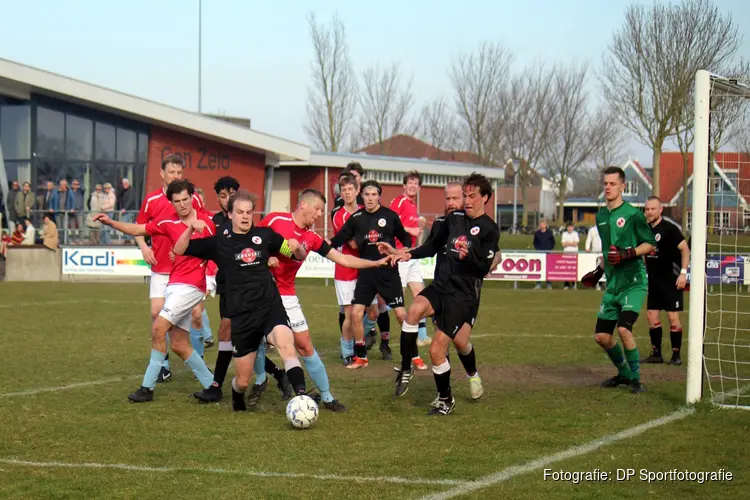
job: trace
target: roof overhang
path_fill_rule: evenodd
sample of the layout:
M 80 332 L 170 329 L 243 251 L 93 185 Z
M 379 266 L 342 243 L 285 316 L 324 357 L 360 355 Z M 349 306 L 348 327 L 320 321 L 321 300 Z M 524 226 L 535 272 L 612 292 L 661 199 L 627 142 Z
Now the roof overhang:
M 319 167 L 344 168 L 352 161 L 359 161 L 365 170 L 405 172 L 412 170 L 416 170 L 423 174 L 455 176 L 465 176 L 475 172 L 483 175 L 492 180 L 502 180 L 506 177 L 504 167 L 491 168 L 470 164 L 440 161 L 369 155 L 364 154 L 330 153 L 312 152 L 309 161 L 282 161 L 279 166 L 298 167 Z
M 311 155 L 309 146 L 262 133 L 237 125 L 196 113 L 183 110 L 95 85 L 0 58 L 0 93 L 19 99 L 30 99 L 33 94 L 40 94 L 125 117 L 130 119 L 155 125 L 262 154 L 281 160 L 298 160 L 307 161 Z

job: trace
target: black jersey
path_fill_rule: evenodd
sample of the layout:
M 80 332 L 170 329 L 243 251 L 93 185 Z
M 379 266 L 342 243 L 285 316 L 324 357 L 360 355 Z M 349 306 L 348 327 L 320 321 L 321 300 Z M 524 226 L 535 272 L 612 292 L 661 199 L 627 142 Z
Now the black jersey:
M 222 211 L 218 211 L 212 218 L 212 222 L 213 221 L 217 230 L 226 224 L 230 224 L 230 220 Z M 222 267 L 218 267 L 216 278 L 216 293 L 220 295 L 224 293 L 224 287 L 225 283 L 224 274 L 221 268 Z
M 684 239 L 681 230 L 673 224 L 663 219 L 657 225 L 652 227 L 656 244 L 656 249 L 646 256 L 646 266 L 650 283 L 664 280 L 668 280 L 671 285 L 679 275 L 681 270 L 681 263 L 682 257 L 681 252 L 678 246 Z
M 438 236 L 443 231 L 447 215 L 445 216 L 441 216 L 436 218 L 433 223 L 429 234 L 423 245 L 432 244 L 431 240 Z M 434 276 L 438 276 L 442 267 L 445 263 L 446 248 L 444 244 L 437 252 L 434 272 Z
M 191 240 L 185 254 L 202 258 L 213 260 L 225 274 L 225 293 L 227 304 L 227 318 L 242 313 L 272 307 L 275 300 L 281 299 L 274 279 L 267 265 L 268 258 L 277 254 L 292 258 L 292 254 L 285 239 L 270 228 L 253 226 L 247 234 L 234 233 L 230 224 L 225 224 L 217 229 L 217 234 L 211 237 Z
M 498 244 L 500 234 L 498 226 L 486 213 L 474 219 L 469 218 L 463 210 L 457 210 L 444 217 L 444 222 L 433 228 L 428 239 L 422 246 L 411 251 L 412 258 L 424 258 L 439 254 L 444 247 L 445 254 L 440 266 L 436 265 L 434 282 L 445 288 L 451 288 L 463 293 L 473 300 L 478 300 L 483 280 L 490 270 L 494 256 L 499 250 Z M 467 243 L 468 253 L 464 260 L 459 259 L 457 244 L 462 241 Z
M 382 258 L 377 247 L 377 242 L 386 242 L 395 247 L 396 238 L 406 247 L 411 246 L 412 238 L 406 231 L 398 215 L 388 208 L 381 206 L 375 211 L 369 212 L 363 208 L 354 213 L 331 241 L 331 247 L 338 248 L 353 239 L 360 250 L 360 257 L 367 260 L 376 261 Z
M 331 211 L 330 216 L 333 221 L 335 213 L 342 208 L 346 204 L 341 196 L 337 196 L 334 202 L 334 207 Z M 356 200 L 357 204 L 361 206 L 364 205 L 364 201 L 362 195 L 358 193 Z

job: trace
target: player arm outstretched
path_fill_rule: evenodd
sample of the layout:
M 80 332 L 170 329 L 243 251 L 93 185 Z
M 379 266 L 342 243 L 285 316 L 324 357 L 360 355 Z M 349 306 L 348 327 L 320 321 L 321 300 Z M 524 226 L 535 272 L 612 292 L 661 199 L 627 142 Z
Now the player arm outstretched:
M 200 220 L 195 220 L 188 225 L 176 242 L 172 250 L 177 255 L 183 255 L 188 247 L 190 242 L 190 239 L 193 233 L 200 233 L 205 229 L 206 225 L 204 221 Z
M 330 246 L 336 248 L 340 247 L 355 239 L 355 219 L 351 216 L 344 224 L 341 228 L 329 242 Z
M 113 220 L 104 213 L 95 215 L 94 220 L 100 222 L 105 225 L 109 226 L 118 231 L 125 234 L 136 237 L 141 237 L 149 235 L 146 228 L 146 224 L 127 223 Z
M 401 258 L 396 255 L 389 255 L 377 261 L 373 261 L 359 258 L 352 255 L 343 254 L 332 248 L 323 256 L 335 263 L 345 267 L 356 269 L 363 269 L 379 267 L 389 265 L 395 265 Z
M 408 260 L 412 258 L 420 259 L 434 256 L 446 245 L 448 237 L 448 228 L 444 218 L 437 218 L 433 224 L 431 231 L 424 243 L 419 247 L 407 250 L 404 256 L 404 260 Z
M 216 247 L 218 241 L 217 236 L 211 236 L 206 238 L 190 239 L 193 229 L 189 227 L 180 237 L 173 250 L 176 255 L 184 255 L 196 257 L 206 260 L 212 260 L 217 263 Z M 183 238 L 187 239 L 188 242 L 185 246 Z

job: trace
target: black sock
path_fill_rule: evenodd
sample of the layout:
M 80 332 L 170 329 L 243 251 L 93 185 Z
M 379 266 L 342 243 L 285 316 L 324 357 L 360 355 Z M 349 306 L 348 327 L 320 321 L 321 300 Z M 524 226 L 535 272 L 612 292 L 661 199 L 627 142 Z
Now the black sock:
M 464 367 L 466 371 L 467 375 L 471 376 L 475 375 L 477 371 L 476 366 L 476 359 L 473 345 L 471 351 L 466 355 L 462 355 L 459 351 L 458 355 L 459 359 Z
M 452 396 L 450 384 L 450 376 L 451 372 L 450 367 L 446 372 L 438 374 L 433 371 L 433 373 L 440 399 L 447 400 L 451 399 Z
M 649 329 L 650 340 L 651 338 L 651 343 L 653 348 L 656 353 L 661 353 L 662 337 L 662 327 L 660 323 Z
M 384 347 L 388 347 L 389 345 L 389 338 L 382 338 L 381 336 L 380 345 Z
M 234 411 L 246 411 L 247 407 L 245 401 L 245 393 L 240 393 L 235 390 L 234 385 L 230 383 L 232 387 L 232 406 Z
M 682 338 L 682 329 L 674 330 L 670 331 L 670 338 L 673 351 L 679 353 L 681 348 Z
M 401 367 L 402 370 L 411 370 L 412 359 L 417 348 L 416 343 L 417 343 L 418 333 L 416 327 L 411 327 L 416 331 L 405 331 L 402 325 L 402 330 L 400 339 Z
M 214 374 L 214 381 L 219 385 L 217 386 L 222 387 L 233 355 L 232 351 L 227 351 L 219 350 L 218 353 L 215 365 Z
M 304 372 L 300 366 L 295 366 L 290 369 L 286 372 L 287 376 L 295 394 L 303 394 L 306 392 L 305 383 Z
M 386 334 L 390 332 L 390 320 L 389 311 L 384 311 L 386 312 L 380 313 L 377 319 L 377 325 L 382 337 L 384 333 Z
M 338 320 L 339 322 L 340 331 L 342 332 L 343 330 L 343 326 L 345 319 L 345 314 L 341 312 L 339 312 Z
M 354 350 L 355 356 L 356 356 L 362 359 L 366 359 L 367 357 L 367 352 L 366 345 L 364 341 L 361 342 L 355 341 Z
M 278 378 L 283 372 L 283 370 L 279 369 L 272 360 L 267 357 L 265 359 L 265 372 L 272 375 L 274 378 Z

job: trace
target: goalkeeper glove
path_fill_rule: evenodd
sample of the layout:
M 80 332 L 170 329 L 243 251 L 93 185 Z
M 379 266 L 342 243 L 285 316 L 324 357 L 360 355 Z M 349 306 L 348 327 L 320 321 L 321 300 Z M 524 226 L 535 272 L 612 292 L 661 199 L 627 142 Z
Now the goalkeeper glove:
M 619 249 L 614 246 L 611 246 L 608 253 L 607 257 L 610 264 L 615 266 L 620 264 L 626 261 L 637 259 L 636 250 L 633 248 Z
M 584 286 L 590 288 L 594 288 L 598 284 L 602 277 L 604 273 L 603 267 L 597 266 L 596 269 L 584 275 L 581 281 Z

